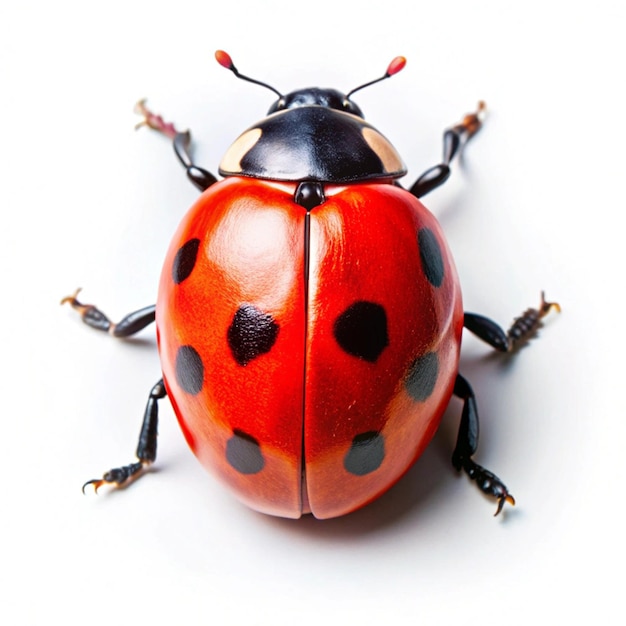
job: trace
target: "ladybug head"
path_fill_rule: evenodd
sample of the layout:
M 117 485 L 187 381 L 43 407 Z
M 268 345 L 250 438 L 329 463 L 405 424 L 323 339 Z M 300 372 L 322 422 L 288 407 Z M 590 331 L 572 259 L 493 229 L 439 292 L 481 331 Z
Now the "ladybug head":
M 240 74 L 234 65 L 230 56 L 226 52 L 219 50 L 214 54 L 218 63 L 231 71 L 239 78 L 265 87 L 277 94 L 278 98 L 269 109 L 268 114 L 283 110 L 306 106 L 319 106 L 333 109 L 353 114 L 363 118 L 363 113 L 356 103 L 350 100 L 350 96 L 357 91 L 387 78 L 402 70 L 406 63 L 406 58 L 399 56 L 392 60 L 383 76 L 359 86 L 346 94 L 334 89 L 308 88 L 297 90 L 284 95 L 271 86 L 265 83 Z
M 310 106 L 315 105 L 351 113 L 360 117 L 364 117 L 361 109 L 344 94 L 334 89 L 307 88 L 294 91 L 286 95 L 281 97 L 273 103 L 268 112 L 270 114 L 281 110 L 290 109 L 303 106 Z

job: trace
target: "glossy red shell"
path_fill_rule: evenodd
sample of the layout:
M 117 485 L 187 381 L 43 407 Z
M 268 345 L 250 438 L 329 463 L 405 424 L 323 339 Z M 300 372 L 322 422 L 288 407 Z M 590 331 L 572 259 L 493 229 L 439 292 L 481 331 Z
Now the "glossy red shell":
M 296 184 L 231 177 L 208 188 L 185 216 L 169 249 L 161 278 L 156 315 L 162 368 L 167 391 L 187 441 L 202 464 L 226 483 L 245 504 L 264 513 L 294 518 L 311 511 L 317 518 L 330 518 L 353 511 L 379 496 L 399 479 L 423 451 L 433 435 L 450 398 L 457 373 L 463 317 L 460 289 L 452 259 L 436 219 L 415 197 L 390 183 L 325 186 L 326 201 L 309 212 L 293 201 Z M 239 310 L 259 312 L 270 343 L 248 360 L 235 357 L 230 333 Z M 347 352 L 344 326 L 362 309 L 373 313 L 386 334 L 370 355 Z M 251 451 L 253 464 L 233 463 L 232 440 L 244 455 Z M 180 272 L 181 252 L 191 241 L 195 251 Z M 194 354 L 190 365 L 181 368 L 181 352 Z

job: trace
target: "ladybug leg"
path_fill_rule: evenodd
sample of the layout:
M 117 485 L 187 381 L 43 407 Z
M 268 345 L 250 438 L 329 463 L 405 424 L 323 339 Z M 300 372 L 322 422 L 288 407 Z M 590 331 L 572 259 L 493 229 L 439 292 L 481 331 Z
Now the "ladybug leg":
M 209 172 L 195 165 L 192 161 L 189 150 L 191 143 L 191 135 L 189 130 L 182 133 L 178 132 L 174 138 L 174 149 L 176 154 L 180 161 L 186 169 L 187 175 L 191 181 L 200 191 L 204 191 L 210 186 L 218 180 Z
M 467 380 L 460 375 L 457 375 L 454 388 L 454 395 L 462 399 L 464 403 L 456 446 L 452 458 L 452 462 L 457 471 L 464 470 L 470 478 L 475 481 L 482 492 L 497 499 L 497 505 L 496 516 L 500 513 L 505 503 L 515 504 L 515 500 L 506 487 L 498 477 L 488 470 L 474 462 L 471 458 L 477 449 L 479 433 L 479 421 L 475 395 Z
M 450 164 L 459 150 L 481 127 L 485 116 L 486 108 L 485 103 L 480 101 L 476 112 L 465 116 L 462 121 L 444 132 L 443 141 L 443 161 L 439 164 L 432 167 L 422 174 L 412 186 L 409 191 L 419 199 L 445 182 L 450 177 Z
M 464 327 L 497 350 L 504 352 L 512 352 L 535 335 L 542 324 L 542 319 L 553 309 L 560 313 L 561 309 L 559 303 L 546 301 L 544 292 L 542 292 L 539 308 L 529 308 L 520 316 L 516 318 L 506 333 L 498 324 L 483 316 L 472 313 L 464 313 Z
M 202 192 L 218 180 L 209 172 L 195 165 L 190 157 L 191 135 L 190 131 L 179 132 L 172 123 L 167 123 L 163 120 L 162 116 L 154 114 L 146 105 L 146 99 L 139 101 L 135 106 L 135 112 L 144 118 L 135 127 L 146 126 L 163 134 L 172 140 L 175 152 L 182 165 L 186 168 L 187 176 L 197 188 Z
M 93 305 L 89 304 L 83 304 L 77 299 L 80 289 L 77 289 L 73 294 L 62 299 L 61 304 L 69 304 L 75 310 L 79 312 L 84 323 L 95 329 L 107 332 L 116 337 L 121 338 L 128 337 L 138 332 L 150 324 L 155 321 L 155 305 L 151 305 L 126 315 L 121 321 L 116 324 L 111 322 L 106 315 Z
M 124 486 L 137 477 L 144 468 L 155 461 L 157 449 L 158 401 L 167 395 L 162 378 L 151 390 L 146 407 L 137 447 L 136 454 L 138 461 L 127 465 L 112 469 L 105 473 L 101 479 L 94 479 L 86 482 L 82 488 L 84 494 L 86 486 L 93 485 L 95 492 L 104 484 L 109 484 L 118 487 Z

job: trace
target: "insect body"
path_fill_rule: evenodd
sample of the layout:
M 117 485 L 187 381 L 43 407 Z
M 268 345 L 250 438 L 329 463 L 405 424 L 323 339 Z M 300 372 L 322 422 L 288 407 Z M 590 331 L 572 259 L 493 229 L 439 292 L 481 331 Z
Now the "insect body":
M 137 452 L 138 462 L 115 469 L 89 484 L 123 484 L 156 458 L 157 400 L 169 396 L 187 441 L 199 460 L 251 508 L 291 518 L 310 512 L 320 519 L 339 516 L 363 506 L 392 486 L 421 454 L 432 437 L 453 393 L 465 402 L 453 463 L 498 501 L 498 513 L 506 501 L 515 502 L 502 482 L 471 459 L 477 448 L 478 418 L 473 390 L 458 371 L 461 336 L 464 326 L 499 350 L 509 350 L 535 330 L 540 318 L 554 305 L 543 302 L 540 311 L 526 312 L 507 333 L 486 317 L 463 312 L 461 293 L 452 257 L 438 222 L 418 199 L 448 178 L 451 163 L 460 146 L 480 128 L 483 106 L 444 134 L 444 159 L 405 190 L 396 182 L 407 170 L 390 142 L 365 120 L 350 96 L 331 89 L 308 88 L 283 95 L 270 86 L 241 75 L 225 52 L 216 53 L 218 61 L 241 78 L 266 86 L 278 95 L 267 117 L 245 131 L 226 153 L 219 168 L 223 181 L 195 165 L 189 156 L 190 134 L 179 132 L 139 103 L 145 123 L 169 136 L 190 178 L 204 192 L 180 224 L 166 257 L 156 305 L 132 314 L 114 326 L 95 306 L 81 304 L 75 295 L 66 299 L 90 325 L 118 336 L 130 335 L 156 319 L 163 378 L 151 390 Z M 405 65 L 399 56 L 379 81 L 394 74 Z

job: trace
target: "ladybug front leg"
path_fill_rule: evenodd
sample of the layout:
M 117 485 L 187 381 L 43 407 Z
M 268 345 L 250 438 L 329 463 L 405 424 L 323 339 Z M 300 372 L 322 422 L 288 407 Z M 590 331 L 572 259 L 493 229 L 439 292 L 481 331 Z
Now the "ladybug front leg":
M 182 165 L 186 168 L 187 176 L 196 187 L 202 191 L 206 189 L 217 181 L 216 177 L 209 172 L 195 165 L 190 157 L 191 135 L 190 131 L 178 132 L 172 123 L 166 123 L 160 115 L 156 115 L 146 107 L 146 100 L 140 100 L 135 106 L 135 112 L 144 118 L 135 126 L 138 128 L 145 125 L 163 134 L 168 138 L 172 139 L 175 152 Z
M 473 461 L 471 457 L 477 451 L 479 432 L 479 421 L 475 395 L 467 380 L 460 375 L 457 375 L 454 388 L 454 395 L 462 399 L 464 403 L 456 446 L 452 458 L 452 462 L 457 471 L 464 470 L 470 478 L 475 481 L 483 493 L 496 498 L 497 504 L 496 516 L 500 513 L 505 503 L 515 504 L 515 500 L 501 480 L 491 472 Z
M 503 352 L 511 352 L 533 337 L 542 325 L 542 319 L 553 309 L 560 313 L 560 305 L 555 302 L 547 302 L 543 291 L 539 308 L 529 308 L 520 316 L 516 318 L 506 333 L 498 324 L 483 316 L 472 313 L 464 313 L 464 327 L 497 350 Z
M 462 121 L 444 132 L 443 141 L 443 162 L 429 169 L 420 176 L 409 191 L 419 199 L 445 182 L 450 177 L 450 164 L 461 147 L 481 128 L 486 109 L 485 103 L 480 101 L 476 113 L 466 115 Z
M 138 461 L 127 465 L 112 469 L 105 473 L 101 479 L 92 479 L 83 485 L 83 493 L 88 485 L 93 485 L 96 492 L 102 485 L 107 484 L 119 487 L 129 483 L 133 479 L 137 478 L 141 471 L 156 459 L 157 445 L 158 410 L 158 400 L 166 397 L 167 393 L 162 379 L 151 388 L 139 437 L 136 453 Z
M 68 304 L 81 315 L 83 322 L 93 328 L 109 333 L 114 336 L 120 338 L 128 337 L 138 332 L 150 324 L 155 321 L 155 305 L 151 305 L 126 315 L 120 322 L 116 323 L 111 322 L 108 317 L 92 304 L 83 304 L 77 299 L 80 289 L 77 289 L 72 295 L 66 297 L 61 300 L 61 305 Z

